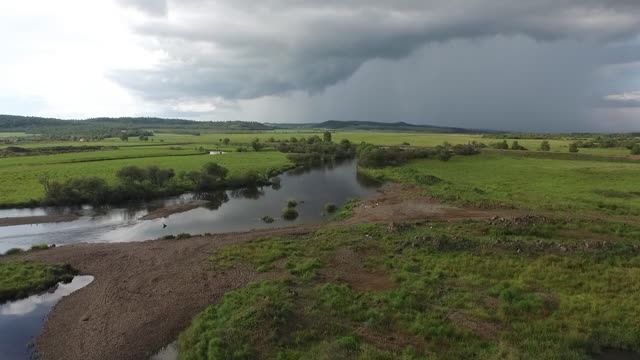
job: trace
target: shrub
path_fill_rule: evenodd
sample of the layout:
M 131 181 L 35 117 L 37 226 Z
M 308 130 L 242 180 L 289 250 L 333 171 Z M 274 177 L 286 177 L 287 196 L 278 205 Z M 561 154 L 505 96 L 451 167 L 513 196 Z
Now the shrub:
M 264 216 L 260 219 L 264 222 L 267 223 L 273 223 L 275 221 L 272 217 L 268 216 Z
M 540 149 L 542 151 L 550 151 L 551 148 L 549 142 L 545 140 L 541 142 Z
M 323 135 L 323 138 L 324 142 L 328 142 L 328 143 L 332 142 L 332 136 L 331 132 L 327 131 L 325 131 Z
M 452 149 L 455 155 L 460 155 L 464 156 L 475 155 L 480 153 L 480 151 L 479 147 L 475 144 L 470 143 L 468 144 L 461 144 L 455 145 Z
M 638 144 L 636 144 L 632 147 L 631 152 L 632 155 L 640 155 L 640 143 Z
M 253 149 L 253 150 L 257 152 L 261 150 L 264 146 L 264 145 L 260 143 L 258 138 L 255 139 L 255 140 L 251 142 L 251 146 Z
M 575 143 L 571 143 L 569 147 L 569 152 L 574 153 L 575 153 L 579 152 L 578 145 L 578 144 L 574 142 Z
M 176 238 L 177 240 L 186 239 L 190 238 L 192 235 L 188 233 L 182 233 L 178 234 Z
M 498 143 L 492 144 L 492 147 L 496 148 L 494 149 L 508 150 L 509 148 L 509 146 L 506 140 L 502 140 L 504 141 Z
M 324 210 L 328 213 L 333 213 L 337 210 L 337 206 L 333 203 L 327 203 L 326 205 L 325 203 Z
M 282 210 L 282 217 L 286 220 L 295 220 L 299 215 L 296 209 L 291 207 L 287 207 Z
M 518 141 L 513 141 L 512 145 L 511 146 L 511 150 L 527 150 L 527 149 L 519 144 Z
M 298 204 L 296 200 L 292 198 L 288 200 L 287 205 L 288 208 L 295 208 Z
M 170 240 L 176 239 L 176 236 L 172 235 L 167 235 L 165 236 L 161 239 Z

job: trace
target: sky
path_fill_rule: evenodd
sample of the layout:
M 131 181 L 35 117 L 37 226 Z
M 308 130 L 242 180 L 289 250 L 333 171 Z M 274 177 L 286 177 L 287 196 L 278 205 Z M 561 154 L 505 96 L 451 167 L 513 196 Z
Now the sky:
M 246 0 L 7 0 L 0 2 L 0 113 L 78 119 L 102 116 L 154 116 L 211 121 L 232 120 L 303 123 L 330 120 L 394 121 L 495 130 L 561 132 L 640 131 L 640 1 L 636 0 L 266 0 L 257 2 Z

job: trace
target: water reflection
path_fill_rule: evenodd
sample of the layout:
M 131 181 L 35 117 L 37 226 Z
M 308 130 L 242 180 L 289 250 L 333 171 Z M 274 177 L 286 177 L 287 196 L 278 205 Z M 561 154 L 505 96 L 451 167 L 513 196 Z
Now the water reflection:
M 225 203 L 229 201 L 229 197 L 225 191 L 218 191 L 214 192 L 199 193 L 195 195 L 195 199 L 207 201 L 207 203 L 203 206 L 210 210 L 216 210 Z
M 178 351 L 178 347 L 176 342 L 173 342 L 166 347 L 161 350 L 156 354 L 152 356 L 150 360 L 177 360 L 179 352 Z
M 93 276 L 76 276 L 71 282 L 66 284 L 62 283 L 58 284 L 54 291 L 33 296 L 20 300 L 7 303 L 0 305 L 0 359 L 7 360 L 20 360 L 29 359 L 31 356 L 30 344 L 40 331 L 48 313 L 51 309 L 59 300 L 77 290 L 87 285 L 93 281 Z
M 251 187 L 249 188 L 236 189 L 230 191 L 230 195 L 235 199 L 249 199 L 256 200 L 265 195 L 265 193 L 262 189 L 257 187 Z
M 355 161 L 348 161 L 317 168 L 298 168 L 279 176 L 279 186 L 268 186 L 198 194 L 190 194 L 127 208 L 103 208 L 97 209 L 85 208 L 75 211 L 82 211 L 82 217 L 74 221 L 64 223 L 24 225 L 3 227 L 0 233 L 0 253 L 14 247 L 27 248 L 35 244 L 42 243 L 62 245 L 80 242 L 116 242 L 145 240 L 183 233 L 199 234 L 225 232 L 277 227 L 306 223 L 317 223 L 326 220 L 323 208 L 326 203 L 334 203 L 339 206 L 351 198 L 364 198 L 372 195 L 379 184 L 371 179 L 358 173 Z M 195 199 L 208 201 L 192 210 L 153 220 L 139 220 L 154 209 L 193 202 Z M 282 209 L 290 198 L 297 199 L 299 216 L 295 221 L 284 221 L 281 217 Z M 261 220 L 265 215 L 275 219 L 274 223 L 266 223 Z

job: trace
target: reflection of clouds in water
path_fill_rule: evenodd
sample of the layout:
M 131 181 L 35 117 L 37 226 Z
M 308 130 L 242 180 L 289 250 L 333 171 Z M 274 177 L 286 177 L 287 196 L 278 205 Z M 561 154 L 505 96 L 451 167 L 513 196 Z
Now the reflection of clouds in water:
M 91 276 L 76 276 L 70 283 L 66 284 L 60 283 L 57 287 L 54 292 L 31 296 L 27 298 L 2 305 L 0 305 L 0 316 L 5 315 L 21 316 L 26 315 L 34 311 L 41 305 L 52 305 L 58 301 L 63 297 L 68 295 L 92 282 L 94 278 Z

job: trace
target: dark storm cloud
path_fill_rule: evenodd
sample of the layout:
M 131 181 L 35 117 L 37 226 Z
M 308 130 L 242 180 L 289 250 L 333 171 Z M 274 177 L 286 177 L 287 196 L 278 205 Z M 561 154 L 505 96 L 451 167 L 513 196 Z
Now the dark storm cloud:
M 629 0 L 519 0 L 513 0 L 359 1 L 310 1 L 276 0 L 257 2 L 245 0 L 213 1 L 184 0 L 169 3 L 170 16 L 152 20 L 138 27 L 136 31 L 154 40 L 170 60 L 150 72 L 125 70 L 111 74 L 118 82 L 151 98 L 166 99 L 184 96 L 219 96 L 230 99 L 248 99 L 300 90 L 314 93 L 347 79 L 364 63 L 373 59 L 397 59 L 405 57 L 424 44 L 459 39 L 523 34 L 539 40 L 555 40 L 567 38 L 604 43 L 636 35 L 640 26 L 640 2 Z M 155 12 L 168 8 L 164 2 L 137 0 L 128 2 Z

